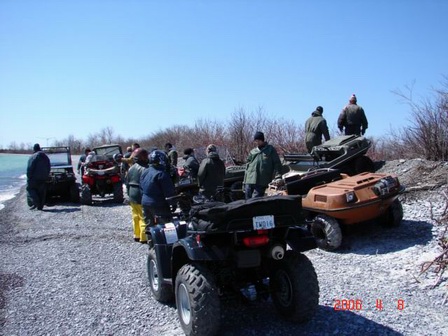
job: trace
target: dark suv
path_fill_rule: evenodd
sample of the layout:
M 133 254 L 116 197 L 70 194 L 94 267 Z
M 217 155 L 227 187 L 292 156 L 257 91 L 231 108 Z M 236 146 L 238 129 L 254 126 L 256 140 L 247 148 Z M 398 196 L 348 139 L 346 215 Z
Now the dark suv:
M 66 146 L 62 146 L 58 147 L 42 147 L 42 149 L 50 159 L 51 169 L 49 178 L 47 182 L 47 199 L 51 198 L 58 197 L 66 201 L 70 201 L 76 203 L 78 203 L 80 199 L 79 192 L 79 186 L 76 180 L 76 176 L 72 164 L 70 147 Z

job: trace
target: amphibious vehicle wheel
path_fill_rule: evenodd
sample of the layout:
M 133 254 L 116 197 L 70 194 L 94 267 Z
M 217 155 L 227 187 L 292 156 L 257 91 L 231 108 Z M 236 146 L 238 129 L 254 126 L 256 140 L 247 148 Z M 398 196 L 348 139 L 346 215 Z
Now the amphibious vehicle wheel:
M 156 255 L 155 248 L 150 248 L 147 263 L 147 271 L 149 283 L 152 294 L 157 301 L 164 303 L 172 302 L 174 298 L 174 294 L 171 286 L 163 283 L 159 277 L 159 273 L 157 265 Z
M 382 226 L 387 227 L 399 227 L 403 218 L 403 208 L 401 203 L 399 199 L 395 199 L 383 215 L 379 217 L 379 221 Z
M 311 231 L 316 240 L 318 247 L 324 250 L 331 251 L 336 249 L 341 246 L 342 240 L 342 234 L 340 226 L 336 219 L 326 215 L 321 214 L 315 217 L 313 222 L 311 225 Z
M 216 286 L 212 274 L 205 268 L 197 264 L 186 264 L 181 268 L 177 274 L 175 284 L 175 290 L 176 304 L 179 318 L 182 328 L 186 335 L 215 335 L 218 331 L 220 327 L 220 303 Z
M 92 196 L 91 191 L 88 185 L 87 184 L 83 184 L 81 188 L 81 203 L 85 205 L 91 205 L 92 203 Z
M 120 181 L 119 183 L 115 183 L 113 186 L 114 192 L 114 202 L 119 203 L 123 203 L 124 198 L 123 193 L 123 185 Z
M 270 286 L 273 302 L 276 308 L 282 316 L 289 320 L 296 322 L 305 322 L 311 319 L 314 315 L 318 307 L 319 299 L 319 288 L 317 276 L 313 266 L 309 259 L 304 255 L 290 250 L 286 252 L 285 257 L 276 263 L 270 277 Z
M 74 183 L 70 185 L 70 188 L 69 193 L 70 197 L 69 197 L 71 202 L 75 203 L 79 203 L 80 201 L 79 189 L 78 184 Z
M 357 174 L 365 172 L 374 172 L 375 170 L 373 161 L 368 157 L 364 155 L 360 157 L 358 157 L 355 161 L 355 173 Z

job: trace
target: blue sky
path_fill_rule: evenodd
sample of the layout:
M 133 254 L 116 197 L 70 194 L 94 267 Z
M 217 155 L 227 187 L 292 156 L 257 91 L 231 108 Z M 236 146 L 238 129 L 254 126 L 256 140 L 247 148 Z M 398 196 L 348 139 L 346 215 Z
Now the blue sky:
M 392 91 L 414 83 L 414 94 L 417 99 L 431 96 L 433 87 L 438 87 L 447 73 L 448 56 L 448 0 L 368 0 L 364 1 L 232 0 L 135 1 L 129 0 L 47 1 L 1 0 L 0 8 L 0 147 L 8 147 L 11 142 L 44 144 L 52 138 L 63 139 L 70 135 L 86 140 L 87 136 L 109 126 L 122 137 L 140 137 L 174 125 L 192 125 L 200 119 L 226 122 L 235 110 L 243 107 L 248 113 L 262 107 L 267 116 L 303 124 L 317 105 L 321 105 L 330 128 L 335 128 L 338 114 L 353 92 L 358 96 L 358 102 L 365 110 L 370 123 L 366 136 L 379 136 L 387 134 L 392 126 L 406 125 L 410 116 L 408 108 Z

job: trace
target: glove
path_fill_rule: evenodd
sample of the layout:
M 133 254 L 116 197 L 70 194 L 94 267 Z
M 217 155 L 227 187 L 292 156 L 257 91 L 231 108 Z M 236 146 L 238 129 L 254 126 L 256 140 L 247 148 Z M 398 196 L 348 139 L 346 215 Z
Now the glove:
M 341 133 L 343 132 L 343 128 L 341 126 L 339 129 Z

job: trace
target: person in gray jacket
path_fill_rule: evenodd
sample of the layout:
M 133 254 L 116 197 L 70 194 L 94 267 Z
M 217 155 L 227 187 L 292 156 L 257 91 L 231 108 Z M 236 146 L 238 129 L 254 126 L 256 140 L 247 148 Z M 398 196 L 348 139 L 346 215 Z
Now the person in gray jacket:
M 342 133 L 345 127 L 345 135 L 364 135 L 368 126 L 368 122 L 364 110 L 361 106 L 357 105 L 357 98 L 354 93 L 349 100 L 349 104 L 344 107 L 339 116 L 338 121 L 338 128 Z
M 129 203 L 131 208 L 133 225 L 134 241 L 142 243 L 146 243 L 147 239 L 145 231 L 146 227 L 143 212 L 143 208 L 141 203 L 142 199 L 142 193 L 140 187 L 140 179 L 144 170 L 148 168 L 148 162 L 149 162 L 147 149 L 139 148 L 134 151 L 134 164 L 130 167 L 126 176 L 126 187 L 129 199 Z
M 48 178 L 50 173 L 51 167 L 50 161 L 47 155 L 41 150 L 40 145 L 36 143 L 33 148 L 34 154 L 29 158 L 27 166 L 27 202 L 31 210 L 35 209 L 42 210 L 44 206 L 46 197 L 47 183 Z
M 200 191 L 205 197 L 210 198 L 215 197 L 216 193 L 217 187 L 224 185 L 225 169 L 225 164 L 220 158 L 215 145 L 211 144 L 206 149 L 207 157 L 202 160 L 199 168 L 198 175 L 198 180 Z
M 323 135 L 326 141 L 330 140 L 330 137 L 328 128 L 327 123 L 325 119 L 322 115 L 323 114 L 323 110 L 322 106 L 318 106 L 314 112 L 312 112 L 311 117 L 306 120 L 305 127 L 305 142 L 308 152 L 311 153 L 313 147 L 322 144 L 322 137 Z

